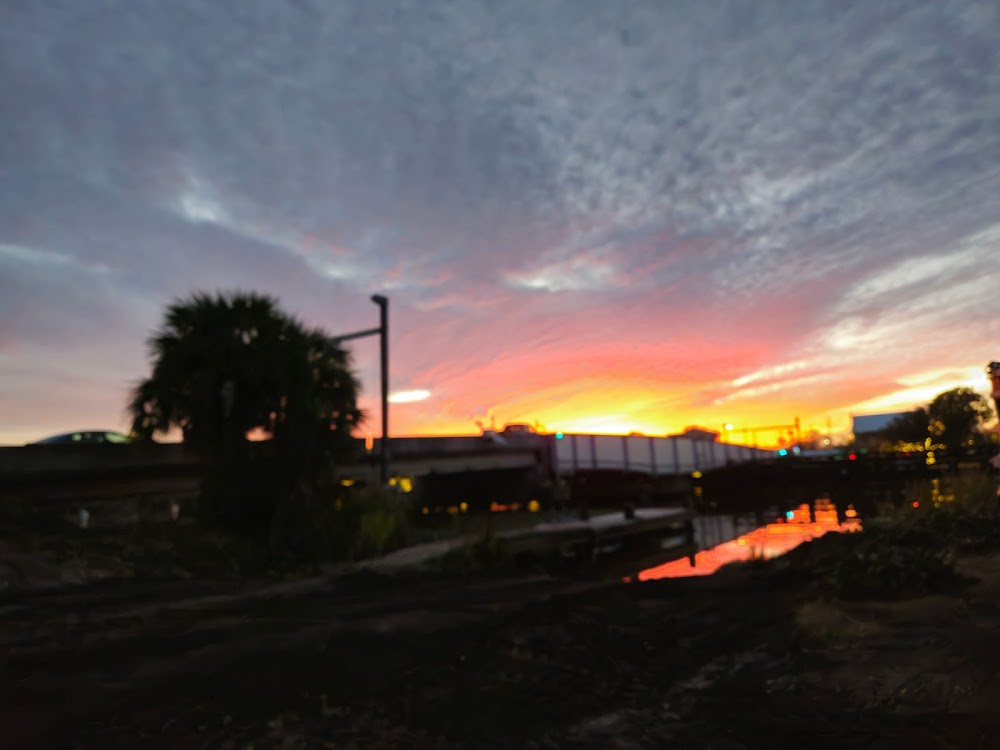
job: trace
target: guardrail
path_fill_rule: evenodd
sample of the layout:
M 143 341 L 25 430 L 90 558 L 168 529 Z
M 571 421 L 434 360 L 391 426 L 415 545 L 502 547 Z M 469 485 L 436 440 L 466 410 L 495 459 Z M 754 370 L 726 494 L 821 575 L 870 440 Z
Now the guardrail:
M 55 478 L 62 475 L 75 474 L 99 474 L 108 472 L 137 471 L 154 468 L 175 467 L 191 467 L 199 465 L 197 458 L 181 444 L 155 443 L 111 444 L 105 443 L 89 445 L 32 445 L 20 447 L 0 447 L 0 482 L 6 484 L 17 480 L 36 477 Z

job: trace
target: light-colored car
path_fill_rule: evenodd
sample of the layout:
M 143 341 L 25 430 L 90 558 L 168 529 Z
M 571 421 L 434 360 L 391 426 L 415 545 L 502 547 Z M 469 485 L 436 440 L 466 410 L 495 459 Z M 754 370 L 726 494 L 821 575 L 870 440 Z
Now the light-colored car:
M 133 441 L 130 437 L 119 432 L 103 430 L 82 430 L 48 437 L 34 442 L 28 445 L 87 445 L 107 443 L 112 444 L 125 444 Z

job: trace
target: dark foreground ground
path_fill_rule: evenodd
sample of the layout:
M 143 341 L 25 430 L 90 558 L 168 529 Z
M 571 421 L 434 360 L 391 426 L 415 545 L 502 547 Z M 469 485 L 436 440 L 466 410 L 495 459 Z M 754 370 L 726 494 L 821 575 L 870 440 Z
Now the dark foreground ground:
M 528 578 L 403 580 L 361 574 L 334 582 L 311 581 L 254 591 L 231 584 L 105 584 L 67 593 L 5 594 L 0 601 L 0 743 L 5 748 L 682 748 L 998 748 L 1000 738 L 1000 554 L 964 559 L 959 568 L 979 581 L 953 594 L 886 603 L 845 603 L 824 597 L 822 584 L 804 569 L 803 554 L 724 571 L 714 577 L 632 585 Z

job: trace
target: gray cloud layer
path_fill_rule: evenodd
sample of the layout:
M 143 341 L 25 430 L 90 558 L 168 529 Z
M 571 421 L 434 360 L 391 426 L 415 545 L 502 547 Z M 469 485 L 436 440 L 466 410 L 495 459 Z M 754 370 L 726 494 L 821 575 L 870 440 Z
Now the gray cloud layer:
M 604 2 L 600 0 L 330 2 L 91 0 L 42 3 L 8 0 L 0 9 L 0 350 L 4 389 L 23 404 L 43 398 L 18 371 L 79 369 L 82 359 L 115 361 L 125 380 L 142 372 L 142 338 L 166 300 L 200 287 L 256 287 L 277 293 L 295 312 L 338 329 L 368 324 L 367 291 L 387 288 L 398 302 L 401 380 L 415 385 L 444 358 L 458 358 L 455 369 L 548 342 L 658 336 L 678 326 L 706 337 L 740 340 L 772 327 L 760 361 L 736 362 L 724 378 L 803 356 L 838 364 L 837 346 L 816 349 L 815 341 L 848 314 L 867 324 L 984 273 L 993 279 L 1000 166 L 1000 16 L 995 2 Z M 965 247 L 962 269 L 906 284 L 884 280 L 891 269 Z M 993 292 L 976 286 L 949 304 L 966 317 Z M 980 356 L 974 339 L 961 339 L 962 356 Z M 892 345 L 936 329 L 931 320 Z

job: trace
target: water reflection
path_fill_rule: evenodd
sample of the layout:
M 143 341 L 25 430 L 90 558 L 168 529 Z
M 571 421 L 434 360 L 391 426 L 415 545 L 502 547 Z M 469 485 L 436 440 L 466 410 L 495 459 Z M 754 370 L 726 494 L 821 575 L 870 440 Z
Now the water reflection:
M 697 553 L 693 567 L 687 557 L 671 561 L 642 571 L 639 575 L 639 580 L 644 581 L 669 578 L 708 575 L 714 573 L 722 566 L 730 563 L 758 559 L 769 559 L 786 553 L 804 542 L 820 537 L 829 532 L 852 532 L 861 530 L 861 521 L 852 505 L 847 507 L 845 522 L 840 522 L 835 506 L 828 500 L 817 500 L 811 509 L 810 504 L 803 504 L 793 511 L 789 511 L 784 518 L 777 518 L 775 522 L 753 529 L 734 538 Z

